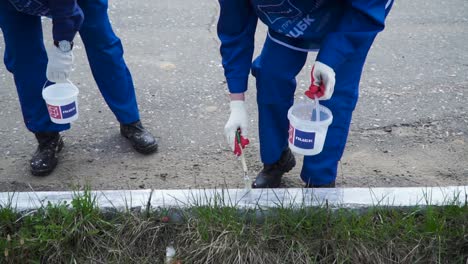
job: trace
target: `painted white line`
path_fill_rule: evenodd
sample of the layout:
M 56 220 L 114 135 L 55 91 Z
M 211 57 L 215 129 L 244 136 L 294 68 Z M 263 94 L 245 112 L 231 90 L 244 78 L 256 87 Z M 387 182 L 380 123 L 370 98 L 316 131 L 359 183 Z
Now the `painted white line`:
M 201 205 L 235 206 L 240 208 L 271 207 L 287 206 L 291 207 L 298 206 L 315 206 L 327 204 L 331 207 L 340 207 L 357 208 L 377 205 L 386 206 L 408 206 L 443 205 L 455 203 L 462 205 L 466 203 L 468 195 L 468 186 L 450 186 L 448 187 L 410 187 L 378 188 L 346 188 L 324 189 L 254 189 L 247 193 L 244 189 L 201 189 L 179 190 L 125 190 L 93 191 L 92 195 L 96 197 L 96 202 L 100 208 L 115 208 L 120 210 L 137 207 L 146 208 L 151 195 L 150 206 L 153 208 L 182 208 Z M 20 192 L 16 193 L 0 193 L 0 206 L 10 205 L 18 210 L 25 210 L 36 209 L 48 203 L 56 204 L 65 202 L 69 203 L 77 193 L 73 192 Z

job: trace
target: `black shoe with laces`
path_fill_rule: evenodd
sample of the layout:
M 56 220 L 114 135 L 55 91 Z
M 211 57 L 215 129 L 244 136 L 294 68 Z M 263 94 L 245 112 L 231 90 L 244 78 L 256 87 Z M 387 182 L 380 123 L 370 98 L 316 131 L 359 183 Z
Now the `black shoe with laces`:
M 152 134 L 145 129 L 140 121 L 128 124 L 120 124 L 120 131 L 121 135 L 128 139 L 131 143 L 134 149 L 140 153 L 145 154 L 150 154 L 158 150 L 158 144 L 156 140 Z
M 62 138 L 58 132 L 43 132 L 39 133 L 35 133 L 36 138 L 39 144 L 39 145 L 36 151 L 33 155 L 30 162 L 31 172 L 34 176 L 45 176 L 50 174 L 54 170 L 58 163 L 57 153 L 59 153 L 63 147 L 64 143 Z
M 288 148 L 284 150 L 280 158 L 276 163 L 269 165 L 265 164 L 263 169 L 260 172 L 253 183 L 251 188 L 277 188 L 280 186 L 282 177 L 285 173 L 289 172 L 296 164 L 295 158 L 290 149 Z

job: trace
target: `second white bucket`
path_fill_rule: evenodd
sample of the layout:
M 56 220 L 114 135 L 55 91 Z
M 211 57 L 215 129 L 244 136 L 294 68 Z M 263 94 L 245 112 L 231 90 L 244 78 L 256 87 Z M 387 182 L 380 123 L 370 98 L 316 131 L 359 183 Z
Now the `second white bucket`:
M 52 122 L 59 124 L 67 124 L 72 122 L 78 119 L 78 99 L 77 99 L 79 91 L 77 87 L 70 82 L 66 83 L 58 83 L 48 86 L 43 89 L 42 94 L 43 98 L 46 102 L 50 118 Z
M 288 140 L 290 148 L 293 152 L 307 156 L 317 155 L 322 151 L 326 137 L 329 125 L 332 123 L 333 117 L 332 112 L 326 107 L 322 105 L 316 105 L 314 101 L 310 100 L 310 102 L 304 102 L 295 104 L 288 110 L 288 118 L 290 122 L 289 134 L 289 138 Z

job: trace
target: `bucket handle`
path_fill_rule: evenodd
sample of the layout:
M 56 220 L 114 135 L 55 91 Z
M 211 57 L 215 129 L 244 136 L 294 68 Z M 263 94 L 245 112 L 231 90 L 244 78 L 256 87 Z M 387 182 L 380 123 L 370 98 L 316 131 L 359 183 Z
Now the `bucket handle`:
M 315 103 L 314 105 L 316 118 L 316 122 L 319 122 L 320 121 L 320 117 L 319 106 L 320 106 L 319 101 L 316 95 L 314 95 L 314 99 Z
M 43 91 L 45 89 L 47 84 L 47 83 L 50 81 L 46 80 L 42 88 Z
M 48 82 L 50 82 L 50 81 L 46 79 L 46 80 L 42 88 L 43 91 L 45 89 Z M 66 79 L 67 82 L 73 85 L 73 83 L 68 79 Z

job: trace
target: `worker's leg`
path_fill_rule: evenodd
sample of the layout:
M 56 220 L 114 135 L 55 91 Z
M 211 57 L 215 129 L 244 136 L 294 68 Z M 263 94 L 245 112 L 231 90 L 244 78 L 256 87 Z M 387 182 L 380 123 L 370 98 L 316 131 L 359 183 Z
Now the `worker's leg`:
M 328 130 L 323 150 L 320 154 L 312 156 L 305 156 L 301 176 L 302 180 L 307 184 L 317 186 L 330 184 L 336 180 L 338 163 L 342 156 L 346 143 L 353 111 L 358 99 L 359 84 L 363 66 L 365 61 L 365 57 L 358 57 L 346 61 L 336 72 L 336 83 L 334 93 L 330 100 L 319 102 L 331 110 L 333 114 L 333 121 Z
M 45 102 L 42 97 L 42 88 L 46 81 L 46 70 L 48 61 L 46 52 L 44 47 L 41 23 L 41 18 L 37 16 L 32 16 L 18 12 L 8 1 L 0 1 L 0 27 L 2 30 L 5 42 L 5 49 L 4 62 L 8 71 L 13 74 L 19 98 L 23 116 L 26 127 L 32 132 L 49 132 L 67 130 L 71 125 L 60 125 L 51 122 Z
M 82 27 L 80 31 L 80 35 L 84 43 L 87 55 L 91 68 L 94 77 L 102 95 L 120 123 L 125 124 L 132 123 L 140 119 L 139 114 L 132 77 L 127 67 L 123 57 L 123 49 L 121 41 L 114 33 L 111 26 L 107 12 L 108 8 L 108 0 L 79 0 L 78 3 L 82 9 L 85 17 Z
M 261 159 L 264 164 L 271 164 L 277 162 L 288 145 L 288 136 L 289 122 L 287 116 L 287 112 L 292 105 L 294 100 L 294 94 L 296 87 L 296 76 L 300 71 L 304 65 L 307 58 L 307 52 L 296 51 L 278 44 L 267 37 L 262 51 L 259 57 L 255 59 L 252 68 L 252 73 L 256 77 L 257 91 L 257 99 L 259 115 L 259 132 Z

